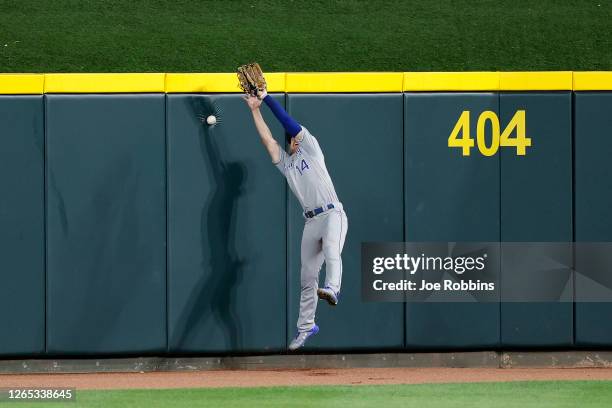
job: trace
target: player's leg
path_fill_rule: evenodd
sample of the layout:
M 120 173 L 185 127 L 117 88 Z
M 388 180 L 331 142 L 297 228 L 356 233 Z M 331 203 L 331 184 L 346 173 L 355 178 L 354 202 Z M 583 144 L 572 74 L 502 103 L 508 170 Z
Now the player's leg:
M 337 297 L 341 289 L 342 271 L 342 264 L 341 253 L 343 248 L 348 227 L 348 221 L 344 211 L 332 211 L 326 218 L 326 222 L 324 230 L 322 234 L 323 238 L 322 244 L 325 261 L 325 268 L 326 272 L 325 281 L 325 285 L 322 289 L 318 290 L 318 297 L 327 300 L 331 305 L 335 305 L 338 301 Z
M 295 350 L 303 346 L 307 339 L 312 335 L 318 333 L 318 328 L 315 323 L 315 316 L 318 299 L 317 294 L 318 282 L 320 269 L 324 260 L 320 232 L 320 228 L 317 228 L 314 221 L 307 222 L 304 228 L 301 245 L 301 284 L 300 307 L 297 325 L 298 333 L 289 346 L 289 350 Z
M 300 311 L 297 326 L 299 332 L 308 331 L 313 327 L 317 303 L 316 289 L 318 288 L 319 274 L 324 259 L 320 231 L 315 220 L 313 220 L 305 224 L 301 245 L 301 284 Z

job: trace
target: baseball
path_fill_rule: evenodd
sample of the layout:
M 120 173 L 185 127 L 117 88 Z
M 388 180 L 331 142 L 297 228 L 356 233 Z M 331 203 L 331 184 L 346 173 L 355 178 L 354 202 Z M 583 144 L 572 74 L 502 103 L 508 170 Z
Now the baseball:
M 213 125 L 217 123 L 217 118 L 213 115 L 211 115 L 207 117 L 206 121 L 208 125 Z

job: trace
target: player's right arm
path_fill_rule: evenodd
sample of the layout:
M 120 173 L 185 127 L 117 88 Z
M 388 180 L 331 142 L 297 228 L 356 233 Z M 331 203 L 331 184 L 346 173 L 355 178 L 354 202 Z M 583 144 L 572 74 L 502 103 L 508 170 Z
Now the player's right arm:
M 269 128 L 265 122 L 261 113 L 260 108 L 262 101 L 256 97 L 250 96 L 245 96 L 243 97 L 250 109 L 258 132 L 262 143 L 268 152 L 274 164 L 277 164 L 280 160 L 280 147 L 277 142 L 273 137 Z

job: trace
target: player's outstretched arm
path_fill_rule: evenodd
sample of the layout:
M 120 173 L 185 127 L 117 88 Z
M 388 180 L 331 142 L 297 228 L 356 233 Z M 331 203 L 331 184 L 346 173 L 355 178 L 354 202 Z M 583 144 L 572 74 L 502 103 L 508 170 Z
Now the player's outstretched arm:
M 266 148 L 271 158 L 273 163 L 277 164 L 280 160 L 280 147 L 272 135 L 272 134 L 264 120 L 261 114 L 260 108 L 262 101 L 256 97 L 252 96 L 245 96 L 243 97 L 250 109 L 258 132 L 262 143 Z
M 291 117 L 285 110 L 276 100 L 266 93 L 264 93 L 261 98 L 271 110 L 275 116 L 283 126 L 288 135 L 293 138 L 297 136 L 300 132 L 302 128 L 300 124 Z

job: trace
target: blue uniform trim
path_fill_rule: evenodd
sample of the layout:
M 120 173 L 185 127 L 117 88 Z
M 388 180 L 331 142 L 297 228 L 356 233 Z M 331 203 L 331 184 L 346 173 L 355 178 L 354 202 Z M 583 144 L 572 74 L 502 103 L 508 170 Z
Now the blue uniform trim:
M 264 98 L 264 101 L 271 110 L 275 116 L 283 126 L 285 130 L 289 137 L 287 139 L 289 140 L 297 135 L 301 130 L 300 124 L 295 121 L 285 110 L 278 102 L 269 95 Z
M 329 205 L 325 206 L 327 208 L 321 207 L 315 208 L 314 210 L 306 212 L 304 214 L 306 218 L 313 218 L 313 217 L 322 213 L 328 210 L 335 208 L 333 204 L 327 204 Z

